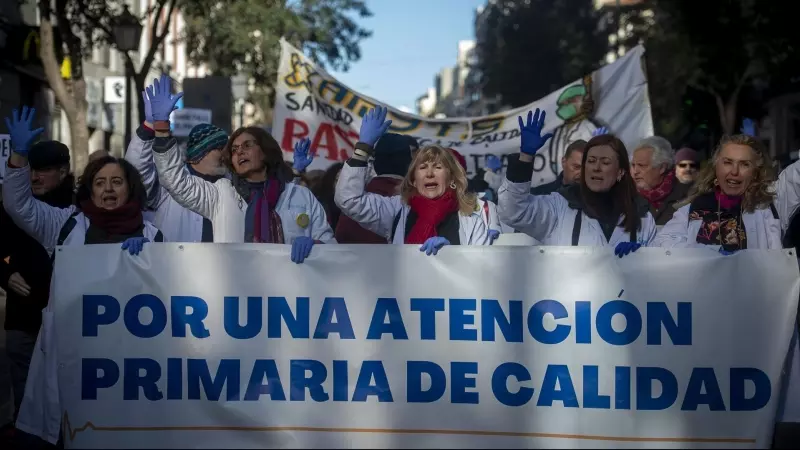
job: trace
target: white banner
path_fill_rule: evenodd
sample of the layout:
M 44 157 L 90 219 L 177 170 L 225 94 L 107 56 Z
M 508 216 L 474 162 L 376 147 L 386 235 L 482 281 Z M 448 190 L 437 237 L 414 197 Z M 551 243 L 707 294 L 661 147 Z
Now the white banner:
M 681 250 L 643 249 L 621 260 L 606 249 L 567 247 L 446 247 L 437 257 L 427 257 L 415 246 L 319 245 L 302 265 L 289 262 L 289 246 L 166 244 L 149 246 L 136 258 L 111 245 L 61 247 L 58 251 L 50 305 L 31 373 L 56 372 L 60 404 L 34 417 L 63 417 L 65 446 L 84 448 L 634 448 L 768 448 L 781 388 L 781 373 L 795 319 L 800 282 L 796 260 L 782 251 L 745 251 L 725 258 L 705 249 Z
M 197 125 L 202 124 L 210 124 L 212 120 L 212 111 L 207 109 L 193 108 L 183 108 L 172 111 L 170 118 L 171 122 L 174 126 L 172 132 L 173 136 L 185 137 L 189 136 L 191 129 Z
M 9 157 L 11 152 L 11 144 L 10 135 L 6 134 L 0 134 L 0 184 L 4 184 L 3 183 L 5 172 L 5 168 Z
M 535 156 L 533 185 L 552 181 L 561 170 L 561 159 L 568 144 L 579 139 L 589 140 L 593 131 L 600 126 L 606 126 L 630 148 L 643 138 L 654 134 L 643 64 L 644 47 L 638 46 L 617 61 L 529 105 L 486 117 L 431 119 L 405 113 L 389 106 L 388 119 L 394 121 L 389 131 L 416 136 L 421 146 L 434 143 L 459 150 L 467 159 L 470 173 L 483 166 L 485 155 L 492 154 L 501 157 L 519 151 L 519 133 L 517 117 L 537 108 L 547 110 L 546 131 L 554 133 L 554 138 Z M 291 160 L 294 142 L 309 136 L 317 156 L 309 169 L 323 169 L 336 162 L 346 160 L 358 139 L 361 119 L 370 108 L 381 103 L 346 86 L 317 66 L 298 49 L 282 39 L 282 52 L 277 81 L 273 125 L 273 134 L 284 151 L 287 160 Z

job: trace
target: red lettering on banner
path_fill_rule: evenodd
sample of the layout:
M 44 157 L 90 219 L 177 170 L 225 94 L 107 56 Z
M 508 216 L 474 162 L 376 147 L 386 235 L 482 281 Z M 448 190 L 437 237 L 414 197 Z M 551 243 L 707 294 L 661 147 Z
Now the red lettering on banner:
M 296 119 L 286 118 L 281 147 L 284 151 L 293 152 L 295 138 L 302 139 L 309 135 L 309 126 L 304 122 Z M 296 129 L 298 125 L 300 129 L 299 133 Z
M 326 159 L 333 161 L 339 161 L 340 154 L 335 132 L 333 126 L 328 123 L 321 123 L 315 135 L 311 145 L 312 149 L 314 149 L 318 156 L 323 148 L 328 152 Z
M 355 144 L 358 140 L 359 134 L 352 130 L 346 130 L 342 129 L 339 125 L 336 125 L 334 129 L 337 134 L 346 142 L 347 148 L 340 149 L 340 157 L 342 161 L 346 161 L 350 156 L 354 149 Z

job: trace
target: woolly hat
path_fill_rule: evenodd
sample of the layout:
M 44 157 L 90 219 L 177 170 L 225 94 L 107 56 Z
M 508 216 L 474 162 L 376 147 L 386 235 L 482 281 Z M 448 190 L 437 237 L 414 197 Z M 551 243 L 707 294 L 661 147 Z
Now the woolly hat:
M 31 170 L 37 170 L 67 166 L 70 164 L 70 153 L 68 147 L 59 141 L 51 140 L 41 141 L 35 144 L 29 149 L 28 160 Z
M 224 147 L 228 140 L 228 136 L 225 131 L 211 124 L 199 124 L 192 128 L 189 134 L 186 151 L 186 161 L 189 163 L 195 163 L 200 161 L 206 154 L 215 149 L 220 149 Z
M 699 159 L 699 155 L 696 151 L 692 149 L 687 147 L 683 147 L 676 153 L 674 161 L 676 164 L 682 161 L 691 161 L 697 163 Z
M 376 175 L 390 175 L 405 176 L 407 173 L 412 161 L 412 152 L 418 149 L 418 144 L 415 138 L 411 136 L 392 133 L 386 133 L 380 138 L 375 147 L 373 165 Z
M 449 148 L 450 151 L 458 163 L 461 165 L 465 172 L 467 171 L 467 161 L 465 157 L 459 152 L 453 148 Z

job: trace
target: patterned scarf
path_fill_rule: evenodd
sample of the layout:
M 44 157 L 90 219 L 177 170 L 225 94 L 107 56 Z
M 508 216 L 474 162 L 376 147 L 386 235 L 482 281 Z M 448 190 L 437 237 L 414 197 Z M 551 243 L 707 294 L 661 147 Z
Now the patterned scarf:
M 279 198 L 285 188 L 284 184 L 275 179 L 271 179 L 264 183 L 251 184 L 250 197 L 246 213 L 245 242 L 284 244 L 284 234 L 280 217 L 275 209 Z
M 656 188 L 649 190 L 640 189 L 639 191 L 640 195 L 646 199 L 655 209 L 660 209 L 667 196 L 672 192 L 675 179 L 675 175 L 673 171 L 670 171 Z
M 706 245 L 719 245 L 727 251 L 735 251 L 747 248 L 747 237 L 742 217 L 741 198 L 727 196 L 718 190 L 714 193 L 710 193 L 699 196 L 691 203 L 689 221 L 697 220 L 702 221 L 695 242 Z

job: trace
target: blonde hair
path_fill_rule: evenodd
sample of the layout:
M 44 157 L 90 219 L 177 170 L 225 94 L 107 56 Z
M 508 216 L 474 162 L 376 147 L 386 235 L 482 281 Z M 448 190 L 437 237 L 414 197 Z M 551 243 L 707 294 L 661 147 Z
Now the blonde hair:
M 771 187 L 776 178 L 771 158 L 762 144 L 756 138 L 740 134 L 731 136 L 723 136 L 712 157 L 712 162 L 701 169 L 697 180 L 691 189 L 686 200 L 680 203 L 680 207 L 689 204 L 699 196 L 713 192 L 718 184 L 716 176 L 716 167 L 721 152 L 725 145 L 731 144 L 748 146 L 757 154 L 756 168 L 751 182 L 743 196 L 742 203 L 742 211 L 752 213 L 755 209 L 766 208 L 774 199 L 775 194 Z
M 459 206 L 459 210 L 462 215 L 467 216 L 473 213 L 477 210 L 477 197 L 473 194 L 467 192 L 467 177 L 463 168 L 456 160 L 452 153 L 447 149 L 437 145 L 430 145 L 422 148 L 417 151 L 405 177 L 401 186 L 401 197 L 404 203 L 408 204 L 410 198 L 418 192 L 414 184 L 415 171 L 418 166 L 424 163 L 442 164 L 448 172 L 448 184 L 455 184 L 456 195 Z

